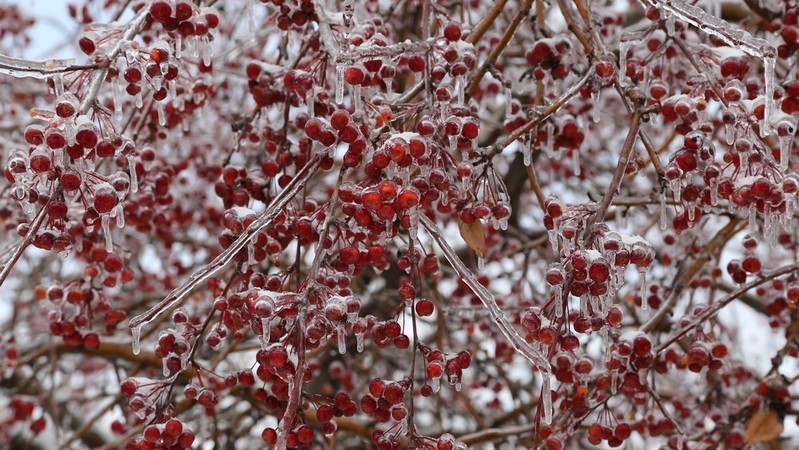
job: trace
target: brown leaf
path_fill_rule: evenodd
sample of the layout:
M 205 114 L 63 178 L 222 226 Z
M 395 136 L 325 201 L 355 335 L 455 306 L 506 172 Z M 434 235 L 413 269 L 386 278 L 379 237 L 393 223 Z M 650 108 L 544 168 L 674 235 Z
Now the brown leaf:
M 769 410 L 764 412 L 756 412 L 750 418 L 747 424 L 744 436 L 744 440 L 748 445 L 769 441 L 780 436 L 783 430 L 783 425 L 777 413 L 773 410 Z
M 462 237 L 469 247 L 480 257 L 484 257 L 486 253 L 485 231 L 481 221 L 479 219 L 475 219 L 472 223 L 468 224 L 462 221 L 459 221 L 459 230 Z

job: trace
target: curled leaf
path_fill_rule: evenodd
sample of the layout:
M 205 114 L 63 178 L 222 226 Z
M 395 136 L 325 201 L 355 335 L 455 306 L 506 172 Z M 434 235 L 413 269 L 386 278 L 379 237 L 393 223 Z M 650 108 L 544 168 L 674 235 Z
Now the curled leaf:
M 779 437 L 783 430 L 783 424 L 777 413 L 773 410 L 769 410 L 764 412 L 756 412 L 750 418 L 747 424 L 744 436 L 744 441 L 750 445 L 769 441 Z
M 485 231 L 481 221 L 478 218 L 471 223 L 467 223 L 459 220 L 459 230 L 462 237 L 469 247 L 476 253 L 478 257 L 484 257 L 486 253 Z

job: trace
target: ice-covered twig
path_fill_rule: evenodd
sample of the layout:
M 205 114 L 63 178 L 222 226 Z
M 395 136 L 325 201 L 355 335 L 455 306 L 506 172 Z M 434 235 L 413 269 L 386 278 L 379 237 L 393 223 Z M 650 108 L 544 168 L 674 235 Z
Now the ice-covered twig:
M 799 263 L 784 266 L 767 273 L 762 274 L 762 276 L 741 286 L 723 298 L 715 302 L 701 314 L 696 317 L 689 323 L 668 339 L 660 344 L 655 349 L 655 353 L 659 353 L 663 351 L 679 339 L 716 314 L 727 305 L 747 292 L 778 277 L 790 274 L 799 271 Z
M 65 59 L 31 60 L 16 58 L 0 54 L 0 74 L 4 74 L 19 78 L 25 78 L 25 77 L 42 79 L 52 74 L 64 72 L 74 69 L 74 58 Z
M 699 7 L 687 4 L 680 0 L 646 0 L 649 4 L 656 8 L 670 13 L 682 20 L 697 27 L 701 30 L 717 37 L 727 44 L 763 61 L 765 75 L 765 108 L 762 135 L 769 135 L 771 128 L 771 114 L 773 109 L 774 77 L 776 50 L 774 46 L 764 39 L 753 36 L 745 30 L 738 28 L 723 20 L 708 13 Z
M 79 108 L 80 114 L 86 114 L 97 96 L 102 85 L 106 78 L 108 67 L 115 62 L 117 57 L 123 50 L 126 44 L 135 37 L 144 26 L 149 15 L 149 4 L 140 10 L 134 18 L 127 26 L 125 30 L 107 55 L 106 63 L 94 74 L 88 87 L 82 98 Z
M 422 213 L 419 213 L 420 222 L 440 248 L 449 262 L 458 274 L 477 296 L 486 308 L 494 322 L 511 345 L 531 363 L 538 368 L 544 378 L 544 386 L 548 386 L 548 380 L 551 375 L 551 366 L 542 353 L 534 348 L 522 337 L 508 320 L 497 304 L 493 294 L 480 283 L 475 276 L 465 265 L 450 246 L 435 223 L 434 223 Z M 549 389 L 544 389 L 542 394 L 546 397 L 543 402 L 545 406 L 544 411 L 545 422 L 551 423 L 552 413 Z
M 33 241 L 38 231 L 47 215 L 48 204 L 42 207 L 31 224 L 28 232 L 23 241 L 14 248 L 10 257 L 4 264 L 0 273 L 0 285 L 1 287 L 9 274 L 11 270 L 24 251 Z
M 713 35 L 721 39 L 730 46 L 738 48 L 748 54 L 761 59 L 767 56 L 773 57 L 776 53 L 775 49 L 768 41 L 753 36 L 745 30 L 732 26 L 729 22 L 709 14 L 701 8 L 696 6 L 687 4 L 680 0 L 646 0 L 654 7 L 671 13 L 680 19 L 693 25 L 705 32 Z
M 281 193 L 276 196 L 270 204 L 248 228 L 234 241 L 232 245 L 222 252 L 212 261 L 192 274 L 182 285 L 175 289 L 160 302 L 142 314 L 130 319 L 129 327 L 133 330 L 135 336 L 142 326 L 153 320 L 160 314 L 179 301 L 199 285 L 225 267 L 234 257 L 243 248 L 262 230 L 271 224 L 274 219 L 284 210 L 286 206 L 300 190 L 304 188 L 307 182 L 320 166 L 322 154 L 318 154 L 303 167 Z
M 619 190 L 620 186 L 633 152 L 632 150 L 636 140 L 640 123 L 641 113 L 637 108 L 633 113 L 629 130 L 621 151 L 615 172 L 602 200 L 599 205 L 596 213 L 588 223 L 585 228 L 586 238 L 586 247 L 589 247 L 596 235 L 594 228 L 594 224 L 603 222 L 608 209 Z

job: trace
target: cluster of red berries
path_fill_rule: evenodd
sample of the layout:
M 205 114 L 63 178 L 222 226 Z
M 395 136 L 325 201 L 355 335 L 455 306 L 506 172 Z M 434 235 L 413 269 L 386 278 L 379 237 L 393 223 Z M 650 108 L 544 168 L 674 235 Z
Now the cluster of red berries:
M 632 428 L 629 424 L 622 422 L 618 423 L 614 426 L 606 425 L 597 422 L 590 425 L 587 431 L 587 438 L 589 443 L 593 445 L 600 445 L 603 441 L 607 441 L 607 445 L 612 448 L 620 447 L 632 433 Z
M 161 449 L 174 450 L 187 449 L 191 447 L 195 439 L 195 435 L 183 422 L 176 418 L 171 418 L 162 424 L 152 424 L 145 427 L 141 438 L 131 439 L 126 445 L 125 450 L 154 450 Z
M 316 418 L 321 423 L 322 433 L 327 436 L 333 435 L 337 428 L 337 424 L 333 419 L 337 417 L 347 417 L 354 416 L 357 411 L 357 405 L 347 393 L 339 392 L 334 397 L 332 402 L 328 401 L 318 406 L 316 412 Z
M 12 396 L 4 411 L 0 416 L 0 425 L 3 429 L 8 430 L 18 426 L 25 426 L 35 436 L 39 434 L 45 429 L 47 422 L 41 411 L 41 409 L 38 401 L 31 397 L 19 396 Z M 37 409 L 40 410 L 34 414 Z M 35 415 L 39 417 L 34 418 Z
M 313 442 L 314 434 L 314 429 L 310 426 L 306 424 L 302 424 L 287 432 L 285 440 L 287 450 L 288 449 L 305 449 L 309 448 Z M 273 444 L 277 442 L 278 438 L 277 430 L 268 426 L 261 432 L 261 438 L 268 444 Z
M 464 370 L 470 367 L 471 363 L 471 353 L 465 350 L 453 355 L 448 356 L 443 352 L 439 350 L 427 347 L 421 347 L 427 364 L 425 374 L 428 380 L 432 382 L 433 390 L 436 391 L 439 384 L 438 380 L 445 375 L 449 384 L 455 387 L 456 390 L 460 390 Z
M 567 75 L 571 72 L 571 67 L 569 59 L 573 46 L 568 37 L 553 37 L 538 40 L 525 54 L 526 60 L 533 69 L 533 74 L 536 79 L 543 80 L 548 72 L 553 79 L 558 80 L 565 79 Z
M 361 410 L 366 414 L 375 418 L 375 420 L 381 423 L 385 423 L 393 419 L 395 422 L 401 422 L 407 417 L 408 411 L 407 407 L 404 403 L 405 394 L 409 386 L 409 380 L 405 379 L 394 382 L 386 382 L 379 378 L 373 378 L 368 385 L 369 393 L 363 396 L 360 402 Z
M 198 10 L 194 3 L 186 0 L 157 0 L 152 3 L 150 7 L 149 14 L 154 21 L 160 23 L 163 27 L 167 31 L 179 34 L 183 38 L 187 38 L 193 36 L 205 36 L 209 34 L 210 30 L 217 28 L 219 24 L 219 18 L 216 12 L 210 9 Z

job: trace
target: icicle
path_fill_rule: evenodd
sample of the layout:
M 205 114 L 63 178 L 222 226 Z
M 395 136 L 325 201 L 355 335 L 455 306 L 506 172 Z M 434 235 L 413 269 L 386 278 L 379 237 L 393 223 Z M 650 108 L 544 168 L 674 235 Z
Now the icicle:
M 463 76 L 458 76 L 455 84 L 457 92 L 457 105 L 463 105 L 465 101 L 465 81 Z
M 449 136 L 449 146 L 450 152 L 455 152 L 457 148 L 457 136 Z
M 687 211 L 688 215 L 687 214 L 688 220 L 689 222 L 693 222 L 695 218 L 695 210 L 694 203 L 690 202 L 688 202 L 686 206 Z
M 765 55 L 764 53 L 763 58 L 765 82 L 765 105 L 764 118 L 760 128 L 761 128 L 761 137 L 765 137 L 771 134 L 772 130 L 771 122 L 774 108 L 775 69 L 775 57 L 772 55 Z
M 638 267 L 641 285 L 640 286 L 641 306 L 641 310 L 644 311 L 648 310 L 647 294 L 646 277 L 646 267 Z
M 310 117 L 315 117 L 315 92 L 313 88 L 306 93 L 306 104 L 308 109 L 308 113 Z
M 356 338 L 356 348 L 359 353 L 363 352 L 364 348 L 364 333 L 357 333 L 355 334 Z
M 579 298 L 580 302 L 580 308 L 581 316 L 585 317 L 589 317 L 588 298 L 587 296 L 582 296 Z
M 668 224 L 667 205 L 667 201 L 665 191 L 660 193 L 660 230 L 666 230 Z
M 122 120 L 122 105 L 123 91 L 121 83 L 119 80 L 119 77 L 115 77 L 112 82 L 112 99 L 114 107 L 114 119 L 118 122 Z
M 525 166 L 530 166 L 532 162 L 532 136 L 529 140 L 525 140 L 522 150 L 523 152 L 523 160 Z
M 711 206 L 716 206 L 718 202 L 718 177 L 715 177 L 710 180 L 710 192 Z
M 555 313 L 557 318 L 563 317 L 563 303 L 562 286 L 558 285 L 553 286 L 555 306 Z
M 579 151 L 573 148 L 572 153 L 572 162 L 574 174 L 575 176 L 579 176 L 581 173 L 580 159 L 579 155 Z
M 748 174 L 749 170 L 748 171 L 749 166 L 748 162 L 749 156 L 749 151 L 745 152 L 739 153 L 739 157 L 740 165 L 739 167 L 742 174 Z
M 512 101 L 513 99 L 512 94 L 512 90 L 510 86 L 506 86 L 508 87 L 505 87 L 505 95 L 506 99 L 505 108 L 505 119 L 508 120 L 512 115 Z
M 677 445 L 676 445 L 678 450 L 683 450 L 684 446 L 684 441 L 685 437 L 684 433 L 680 432 L 677 437 Z
M 116 219 L 115 224 L 117 228 L 124 228 L 125 222 L 124 212 L 121 204 L 118 204 L 112 212 L 112 216 Z
M 755 233 L 757 232 L 756 213 L 756 209 L 754 201 L 753 203 L 750 203 L 748 215 L 748 223 L 750 232 Z
M 620 80 L 621 84 L 625 84 L 627 79 L 627 55 L 632 44 L 628 41 L 625 41 L 620 44 Z
M 64 122 L 64 129 L 68 147 L 76 144 L 76 139 L 77 129 L 73 120 L 67 118 Z
M 167 100 L 172 100 L 176 99 L 177 95 L 177 83 L 172 81 L 167 84 Z M 200 93 L 196 93 L 194 97 L 195 101 L 199 104 L 202 100 L 202 96 Z M 174 106 L 178 109 L 183 109 L 181 104 L 181 108 L 177 108 L 177 105 Z M 178 102 L 172 102 L 176 104 Z
M 345 330 L 344 326 L 339 325 L 336 330 L 337 338 L 338 350 L 341 355 L 346 354 L 346 337 Z
M 551 393 L 551 374 L 548 372 L 541 372 L 542 378 L 542 400 L 544 411 L 544 421 L 547 425 L 552 423 L 553 409 Z
M 671 186 L 671 189 L 673 193 L 674 199 L 676 202 L 680 202 L 681 198 L 681 180 L 679 179 L 675 179 L 670 182 Z
M 205 38 L 201 38 L 201 43 L 199 49 L 204 66 L 209 66 L 211 63 L 211 59 L 213 51 L 212 45 L 210 41 Z
M 478 271 L 482 272 L 483 271 L 485 270 L 485 258 L 481 256 L 478 256 L 477 261 L 478 267 Z
M 546 135 L 545 150 L 546 154 L 550 157 L 554 157 L 554 142 L 553 129 L 554 127 L 548 124 L 546 127 Z
M 176 58 L 180 59 L 182 55 L 182 51 L 183 43 L 182 37 L 180 33 L 176 33 L 175 42 L 175 49 L 174 53 Z
M 138 181 L 136 169 L 136 164 L 133 156 L 128 154 L 127 158 L 130 174 L 130 193 L 136 193 L 138 190 Z
M 767 206 L 764 212 L 764 227 L 763 233 L 770 247 L 772 247 L 776 244 L 777 228 L 775 221 L 775 215 Z
M 131 328 L 132 338 L 132 350 L 133 354 L 137 355 L 140 353 L 141 347 L 140 341 L 141 337 L 141 326 L 135 326 Z
M 611 392 L 614 396 L 616 394 L 618 389 L 616 371 L 614 371 L 610 374 L 611 380 L 611 385 L 610 390 L 611 388 Z
M 733 123 L 729 123 L 725 124 L 725 133 L 726 141 L 727 145 L 731 145 L 734 143 L 735 139 L 735 127 Z
M 338 64 L 336 68 L 335 91 L 335 100 L 337 104 L 341 104 L 343 101 L 343 96 L 344 82 L 343 77 L 344 71 L 344 67 L 342 64 Z
M 784 172 L 788 169 L 790 159 L 790 155 L 792 147 L 793 134 L 789 134 L 787 135 L 778 137 L 780 152 L 780 170 Z
M 509 223 L 509 220 L 506 216 L 505 218 L 499 219 L 498 223 L 499 227 L 499 229 L 503 231 L 507 231 Z
M 454 384 L 454 388 L 456 392 L 460 392 L 462 388 L 462 383 L 459 381 Z
M 440 382 L 440 378 L 433 378 L 430 384 L 433 391 L 435 393 L 439 392 L 441 383 Z
M 107 214 L 103 214 L 101 217 L 101 223 L 105 240 L 105 249 L 109 252 L 113 252 L 113 247 L 112 236 L 110 226 L 110 216 Z
M 600 100 L 600 91 L 591 93 L 592 103 L 592 119 L 595 123 L 599 122 L 601 109 L 599 104 Z
M 64 93 L 64 89 L 63 78 L 61 75 L 54 75 L 53 78 L 54 83 L 55 95 L 58 96 L 62 95 Z
M 155 104 L 158 116 L 158 122 L 160 126 L 165 126 L 166 122 L 165 108 L 163 103 L 159 101 L 158 100 Z
M 265 349 L 269 344 L 271 337 L 271 317 L 267 318 L 262 316 L 261 321 L 261 325 L 262 329 L 261 336 L 261 343 L 262 349 Z
M 363 104 L 361 96 L 361 85 L 352 86 L 351 93 L 354 112 L 358 116 L 363 110 Z
M 558 251 L 557 235 L 558 236 L 554 231 L 549 231 L 548 234 L 549 241 L 551 246 L 554 251 Z
M 602 341 L 601 348 L 603 352 L 604 360 L 605 363 L 609 362 L 612 358 L 610 347 L 610 342 L 608 330 L 607 328 L 602 328 L 599 333 Z

